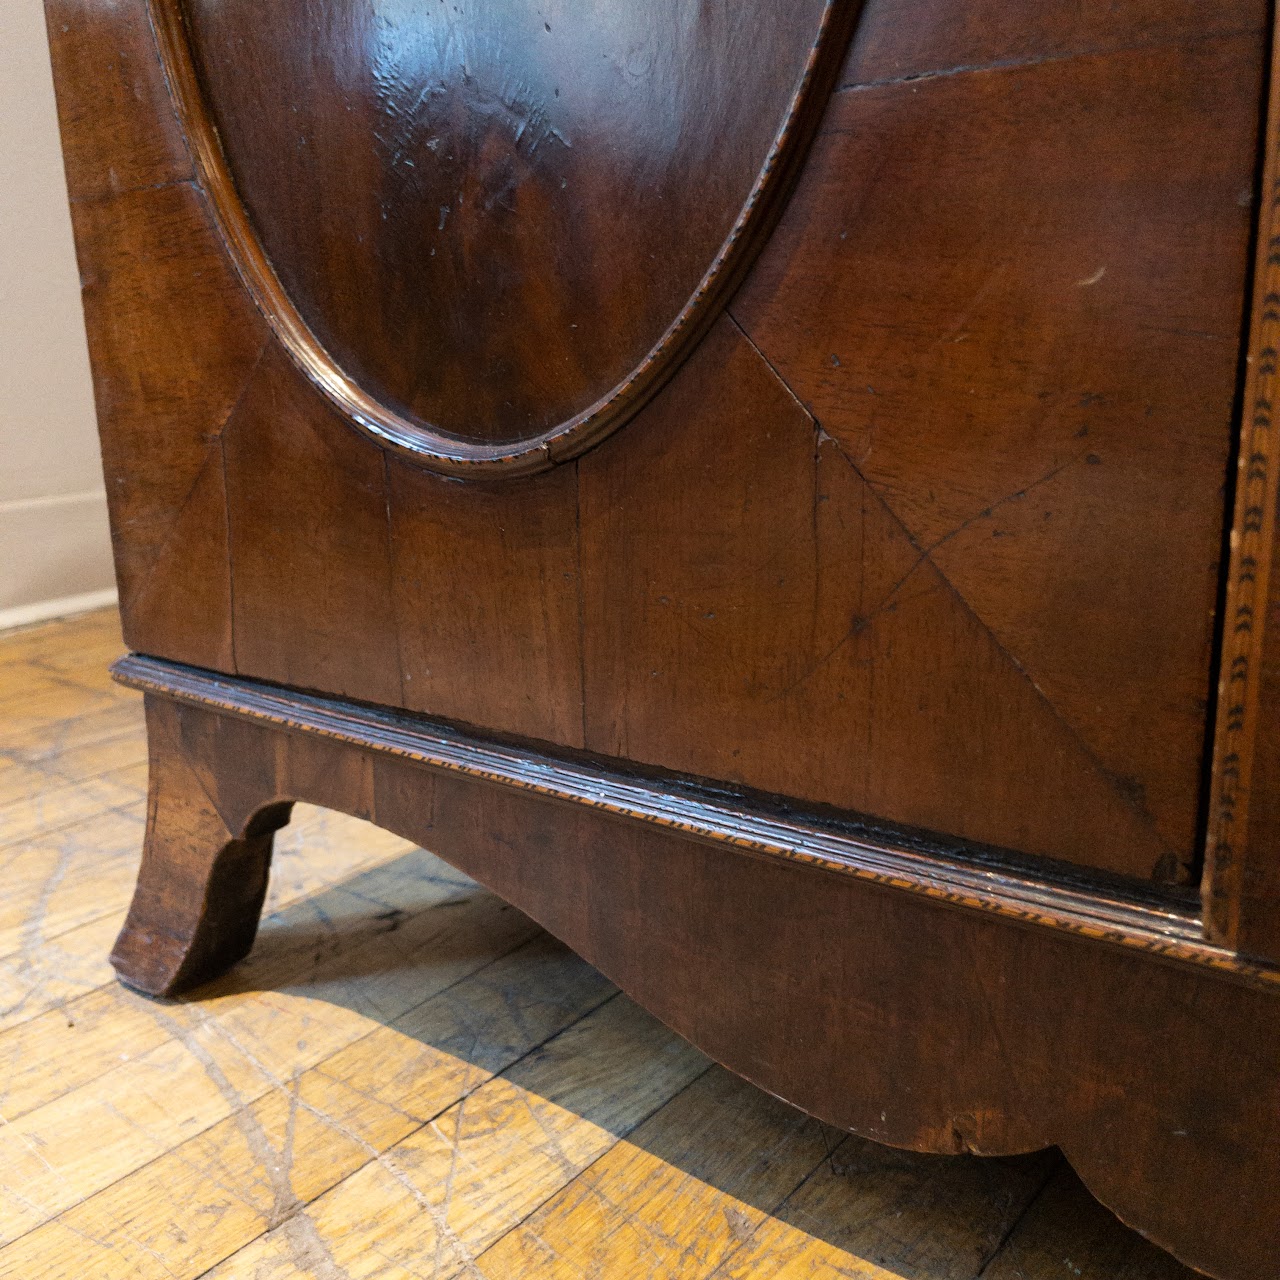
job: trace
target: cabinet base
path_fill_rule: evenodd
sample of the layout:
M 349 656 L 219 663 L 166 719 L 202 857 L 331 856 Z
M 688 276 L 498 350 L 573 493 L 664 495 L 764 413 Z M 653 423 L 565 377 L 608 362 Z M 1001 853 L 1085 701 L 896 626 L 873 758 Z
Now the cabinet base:
M 831 1124 L 913 1150 L 1009 1154 L 1058 1145 L 1096 1195 L 1133 1226 L 1192 1265 L 1226 1280 L 1269 1280 L 1280 1272 L 1280 987 L 1275 973 L 1203 943 L 1195 917 L 1171 903 L 1033 876 L 909 843 L 893 846 L 850 824 L 806 819 L 727 796 L 481 740 L 422 721 L 131 656 L 117 665 L 118 678 L 145 691 L 152 770 L 147 839 L 137 892 L 112 959 L 124 982 L 152 994 L 170 994 L 214 977 L 250 950 L 265 890 L 272 840 L 296 799 L 355 814 L 426 846 L 532 916 L 664 1021 L 722 1064 Z

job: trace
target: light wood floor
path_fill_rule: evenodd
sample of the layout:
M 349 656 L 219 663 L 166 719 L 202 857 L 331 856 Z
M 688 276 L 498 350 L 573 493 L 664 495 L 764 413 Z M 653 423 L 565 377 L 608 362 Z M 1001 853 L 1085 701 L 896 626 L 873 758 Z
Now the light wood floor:
M 129 897 L 145 821 L 145 748 L 139 697 L 110 684 L 105 667 L 122 650 L 115 615 L 108 611 L 0 636 L 0 1276 L 17 1280 L 179 1277 L 345 1280 L 420 1277 L 590 1277 L 594 1280 L 805 1280 L 841 1276 L 943 1280 L 1185 1280 L 1193 1275 L 1112 1219 L 1053 1153 L 999 1161 L 903 1154 L 825 1129 L 714 1066 L 527 920 L 427 853 L 353 820 L 302 807 L 279 838 L 265 926 L 252 957 L 224 980 L 182 1002 L 149 1002 L 115 984 L 106 958 Z

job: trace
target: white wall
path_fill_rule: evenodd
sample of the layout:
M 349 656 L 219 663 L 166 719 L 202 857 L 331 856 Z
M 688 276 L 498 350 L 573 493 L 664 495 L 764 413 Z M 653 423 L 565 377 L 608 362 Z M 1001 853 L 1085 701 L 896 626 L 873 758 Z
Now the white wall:
M 62 612 L 90 592 L 102 600 L 113 584 L 105 504 L 81 308 L 41 0 L 0 0 L 0 627 Z

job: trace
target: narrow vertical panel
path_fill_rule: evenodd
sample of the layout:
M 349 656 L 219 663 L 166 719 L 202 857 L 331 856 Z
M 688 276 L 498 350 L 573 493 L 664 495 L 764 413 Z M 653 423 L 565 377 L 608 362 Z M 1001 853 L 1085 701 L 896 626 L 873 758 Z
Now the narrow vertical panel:
M 402 695 L 393 601 L 383 452 L 345 423 L 307 382 L 277 346 L 270 345 L 224 432 L 231 540 L 236 666 L 241 674 L 338 693 L 361 700 L 398 704 Z
M 541 476 L 498 483 L 459 483 L 389 459 L 394 589 L 406 708 L 506 732 L 581 747 L 582 714 L 576 469 L 567 464 Z
M 82 286 L 125 636 L 131 648 L 223 670 L 233 669 L 227 535 L 219 438 L 269 334 L 221 251 L 200 191 L 186 183 L 74 203 L 73 216 L 81 258 Z
M 1280 960 L 1280 577 L 1274 566 L 1280 534 L 1276 508 L 1280 498 L 1280 452 L 1275 441 L 1280 395 L 1280 74 L 1280 48 L 1273 56 L 1246 377 L 1223 628 L 1203 892 L 1207 935 L 1213 940 L 1271 960 Z
M 112 0 L 107 4 L 88 0 L 46 0 L 45 13 L 54 70 L 68 189 L 72 200 L 94 198 L 193 178 L 194 170 L 171 101 L 149 23 L 147 0 Z

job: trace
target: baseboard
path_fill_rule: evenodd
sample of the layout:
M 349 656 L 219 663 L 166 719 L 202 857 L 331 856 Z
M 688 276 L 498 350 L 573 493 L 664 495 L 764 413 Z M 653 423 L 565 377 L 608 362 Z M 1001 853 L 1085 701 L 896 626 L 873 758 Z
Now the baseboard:
M 105 491 L 97 490 L 0 501 L 0 628 L 20 625 L 109 602 L 114 576 Z M 93 604 L 79 604 L 81 597 L 92 598 Z
M 118 597 L 117 589 L 113 587 L 0 610 L 0 631 L 26 626 L 116 604 Z

